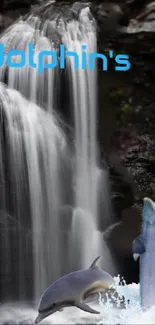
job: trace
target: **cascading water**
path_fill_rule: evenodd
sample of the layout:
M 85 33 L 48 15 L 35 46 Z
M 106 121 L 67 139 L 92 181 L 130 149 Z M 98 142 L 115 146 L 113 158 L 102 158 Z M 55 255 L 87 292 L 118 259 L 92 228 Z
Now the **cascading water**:
M 80 267 L 86 267 L 91 263 L 93 256 L 96 256 L 101 253 L 101 247 L 102 245 L 101 236 L 97 230 L 98 217 L 97 206 L 98 188 L 100 172 L 97 166 L 97 155 L 96 132 L 96 117 L 97 107 L 96 84 L 97 80 L 96 75 L 96 69 L 90 72 L 89 68 L 76 70 L 75 71 L 73 58 L 69 57 L 67 61 L 67 70 L 68 68 L 72 97 L 72 106 L 74 111 L 75 129 L 75 207 L 73 215 L 71 241 L 71 245 L 74 245 L 71 250 L 71 262 L 75 264 L 77 268 L 80 261 Z M 90 52 L 96 52 L 97 48 L 96 40 L 95 27 L 94 21 L 89 19 L 89 8 L 84 8 L 78 20 L 69 22 L 63 34 L 62 41 L 68 51 L 75 51 L 80 56 L 82 45 L 85 44 L 86 46 L 88 56 Z M 73 262 L 72 254 L 72 250 L 76 250 L 77 254 L 75 259 Z M 91 239 L 91 250 L 90 247 L 90 237 Z
M 46 113 L 38 106 L 24 99 L 17 91 L 10 89 L 6 89 L 1 84 L 0 95 L 3 105 L 3 113 L 7 124 L 5 138 L 2 145 L 6 147 L 10 182 L 9 194 L 11 197 L 8 202 L 12 205 L 12 213 L 16 220 L 17 249 L 19 254 L 19 276 L 20 294 L 24 294 L 24 274 L 25 258 L 27 258 L 26 246 L 22 240 L 23 233 L 20 228 L 23 226 L 27 227 L 30 222 L 31 233 L 34 249 L 34 261 L 35 269 L 34 278 L 36 290 L 36 295 L 43 291 L 46 285 L 47 281 L 51 276 L 51 268 L 53 277 L 57 277 L 60 273 L 59 266 L 60 268 L 59 259 L 60 253 L 59 249 L 60 241 L 58 229 L 58 214 L 61 203 L 61 194 L 60 163 L 66 153 L 66 142 L 63 134 L 54 117 L 50 114 Z M 6 247 L 1 246 L 10 261 L 12 248 L 11 237 L 8 237 Z M 1 174 L 4 182 L 4 173 L 2 169 L 6 167 L 2 165 Z M 4 265 L 4 273 L 6 273 L 5 266 L 8 268 L 7 262 Z M 4 186 L 4 197 L 6 195 Z M 30 263 L 27 259 L 26 264 Z M 30 221 L 29 214 L 31 215 Z
M 103 172 L 98 168 L 97 157 L 96 125 L 97 118 L 96 70 L 75 70 L 72 59 L 68 58 L 66 64 L 66 73 L 69 81 L 70 111 L 74 118 L 74 137 L 75 153 L 71 152 L 71 148 L 68 144 L 64 135 L 62 123 L 59 123 L 55 111 L 59 109 L 59 104 L 61 73 L 59 69 L 46 69 L 43 75 L 38 70 L 27 65 L 23 68 L 8 68 L 5 64 L 0 73 L 0 81 L 7 82 L 9 89 L 1 85 L 0 90 L 4 134 L 1 138 L 0 176 L 2 187 L 2 196 L 1 211 L 11 215 L 11 223 L 8 215 L 2 216 L 5 221 L 3 232 L 5 236 L 1 252 L 1 258 L 4 262 L 3 273 L 8 276 L 9 281 L 13 281 L 12 274 L 17 276 L 15 283 L 21 298 L 27 297 L 29 277 L 25 278 L 25 272 L 31 274 L 31 264 L 34 264 L 32 282 L 34 286 L 35 298 L 38 299 L 43 290 L 55 279 L 65 272 L 70 271 L 74 268 L 88 267 L 92 260 L 104 250 L 104 264 L 106 268 L 109 254 L 106 246 L 103 242 L 102 237 L 98 230 L 98 212 L 99 190 Z M 57 41 L 64 43 L 66 49 L 80 53 L 82 44 L 87 45 L 87 53 L 96 51 L 96 44 L 95 23 L 89 12 L 89 8 L 84 8 L 81 12 L 78 20 L 67 21 L 63 18 L 59 19 L 47 20 L 43 23 L 40 18 L 32 15 L 25 20 L 21 20 L 9 28 L 1 38 L 1 42 L 5 45 L 6 52 L 10 49 L 23 49 L 26 53 L 29 42 L 34 44 L 34 63 L 36 63 L 39 50 L 54 50 L 58 52 Z M 61 231 L 62 217 L 60 211 L 69 204 L 72 208 L 72 222 L 70 230 L 64 239 Z M 68 200 L 65 192 L 69 193 Z M 15 260 L 19 262 L 15 267 Z M 17 55 L 13 60 L 18 60 Z M 68 256 L 63 257 L 68 252 Z M 5 290 L 3 286 L 3 296 Z M 66 173 L 68 177 L 66 182 Z

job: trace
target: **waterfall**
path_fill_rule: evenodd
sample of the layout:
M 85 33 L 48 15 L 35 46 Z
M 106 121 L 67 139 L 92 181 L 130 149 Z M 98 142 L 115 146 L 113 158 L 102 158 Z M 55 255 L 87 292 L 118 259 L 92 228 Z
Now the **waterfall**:
M 27 65 L 23 68 L 8 68 L 6 64 L 0 69 L 0 76 L 1 124 L 3 124 L 3 135 L 1 132 L 0 162 L 1 199 L 1 219 L 4 223 L 2 229 L 0 258 L 3 262 L 2 271 L 5 275 L 6 283 L 2 288 L 2 294 L 4 295 L 6 284 L 9 288 L 9 283 L 15 282 L 17 294 L 21 299 L 27 299 L 29 289 L 33 291 L 36 300 L 51 282 L 66 272 L 76 268 L 88 267 L 94 258 L 104 251 L 104 267 L 110 262 L 105 259 L 111 259 L 106 246 L 98 229 L 98 217 L 99 191 L 103 178 L 105 189 L 108 185 L 102 171 L 99 167 L 97 141 L 97 75 L 96 70 L 75 70 L 72 58 L 67 58 L 65 74 L 58 68 L 52 69 L 46 69 L 42 75 L 35 69 Z M 2 36 L 0 41 L 5 45 L 6 52 L 10 49 L 20 49 L 26 52 L 29 43 L 34 43 L 34 63 L 40 50 L 54 50 L 58 52 L 58 43 L 62 42 L 67 50 L 75 51 L 80 54 L 82 44 L 87 46 L 87 55 L 97 49 L 95 22 L 87 7 L 80 12 L 78 19 L 67 20 L 63 18 L 42 20 L 34 14 L 22 19 L 9 28 Z M 74 140 L 71 144 L 65 133 L 65 124 L 59 116 L 60 98 L 63 92 L 60 88 L 62 77 L 68 85 L 69 107 L 70 114 L 73 118 L 71 136 Z M 63 215 L 67 209 L 69 211 L 70 227 L 67 232 L 62 229 Z M 8 299 L 14 289 L 10 288 L 8 295 Z M 3 86 L 2 82 L 6 82 L 8 87 Z M 18 56 L 13 59 L 18 61 Z
M 75 131 L 75 200 L 75 207 L 73 215 L 72 228 L 71 245 L 75 244 L 71 250 L 71 260 L 72 258 L 72 249 L 76 249 L 77 253 L 74 263 L 77 267 L 80 261 L 81 267 L 87 267 L 91 262 L 94 256 L 101 254 L 101 243 L 100 236 L 101 236 L 97 230 L 98 216 L 97 205 L 99 178 L 100 178 L 100 171 L 97 165 L 97 150 L 96 131 L 97 99 L 96 88 L 97 80 L 96 69 L 92 71 L 88 68 L 75 70 L 74 65 L 73 58 L 69 57 L 67 61 L 67 70 L 68 70 L 72 96 L 72 106 L 74 111 Z M 81 53 L 82 45 L 86 45 L 87 53 L 87 58 L 91 52 L 97 52 L 97 48 L 95 26 L 95 22 L 89 18 L 89 7 L 83 9 L 78 21 L 72 21 L 68 23 L 62 39 L 68 51 L 73 51 L 79 54 L 79 58 L 81 58 Z M 80 62 L 80 66 L 82 66 L 82 62 Z M 90 244 L 90 237 L 91 239 L 91 247 Z
M 60 232 L 58 232 L 58 214 L 61 203 L 61 190 L 60 167 L 61 161 L 66 153 L 66 142 L 65 137 L 55 118 L 36 105 L 27 101 L 17 90 L 6 89 L 1 84 L 0 95 L 3 106 L 3 110 L 7 125 L 5 137 L 6 138 L 5 145 L 3 139 L 3 144 L 6 148 L 10 182 L 9 191 L 9 202 L 12 206 L 12 212 L 16 220 L 17 249 L 19 256 L 19 274 L 20 294 L 23 293 L 25 258 L 27 258 L 26 245 L 22 240 L 23 232 L 21 230 L 22 226 L 27 227 L 30 222 L 32 226 L 31 235 L 33 240 L 34 254 L 34 279 L 36 290 L 36 295 L 43 291 L 47 283 L 51 276 L 51 270 L 54 277 L 59 276 L 60 272 L 59 267 L 60 245 L 61 239 L 59 238 Z M 11 238 L 8 238 L 5 249 L 4 254 L 9 255 L 7 260 L 11 260 Z M 0 171 L 4 182 L 4 177 L 3 166 Z M 8 267 L 6 262 L 3 268 Z M 29 214 L 32 216 L 29 221 Z M 31 263 L 27 259 L 26 263 Z

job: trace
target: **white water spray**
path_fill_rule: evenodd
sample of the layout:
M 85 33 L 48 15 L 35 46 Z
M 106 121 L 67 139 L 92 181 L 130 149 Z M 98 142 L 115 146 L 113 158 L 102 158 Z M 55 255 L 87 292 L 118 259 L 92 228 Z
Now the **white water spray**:
M 121 286 L 119 288 L 120 294 L 123 294 L 125 297 L 126 307 L 122 308 L 123 309 L 119 308 L 119 300 L 117 300 L 115 307 L 109 299 L 107 302 L 100 302 L 100 305 L 93 305 L 92 307 L 99 310 L 102 313 L 99 315 L 94 315 L 86 313 L 74 307 L 65 308 L 63 312 L 56 313 L 41 322 L 44 324 L 97 324 L 103 325 L 110 324 L 112 325 L 115 324 L 125 325 L 129 324 L 136 324 L 138 325 L 143 324 L 147 325 L 150 324 L 155 325 L 155 308 L 152 308 L 146 312 L 143 312 L 140 307 L 139 292 L 139 285 L 133 283 L 133 284 Z M 33 321 L 36 316 L 36 311 L 29 306 L 21 305 L 5 305 L 0 307 L 1 323 L 4 324 L 8 323 L 21 324 L 33 324 Z M 130 305 L 128 302 L 130 299 Z

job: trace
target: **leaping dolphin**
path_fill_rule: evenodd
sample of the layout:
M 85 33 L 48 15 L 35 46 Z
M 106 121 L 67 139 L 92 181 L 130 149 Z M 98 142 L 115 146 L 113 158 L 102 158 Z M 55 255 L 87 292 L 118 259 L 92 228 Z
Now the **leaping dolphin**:
M 98 256 L 93 262 L 89 269 L 83 270 L 79 270 L 68 274 L 57 280 L 46 289 L 41 298 L 39 309 L 39 313 L 35 321 L 36 324 L 45 318 L 60 310 L 64 307 L 69 306 L 75 306 L 87 312 L 95 314 L 99 314 L 99 312 L 95 310 L 90 307 L 84 302 L 89 298 L 95 293 L 99 293 L 111 288 L 114 283 L 113 277 L 99 268 L 99 262 L 102 256 Z
M 145 309 L 152 307 L 155 303 L 155 203 L 149 198 L 144 198 L 142 229 L 140 234 L 133 243 L 133 256 L 136 261 L 140 255 L 140 290 L 141 306 Z

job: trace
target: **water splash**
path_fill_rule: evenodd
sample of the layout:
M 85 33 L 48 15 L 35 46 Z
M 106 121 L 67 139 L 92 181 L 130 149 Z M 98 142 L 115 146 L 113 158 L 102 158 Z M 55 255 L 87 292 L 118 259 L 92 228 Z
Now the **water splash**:
M 58 312 L 47 318 L 41 323 L 46 324 L 104 324 L 121 324 L 119 325 L 128 324 L 155 324 L 155 307 L 150 309 L 146 312 L 143 312 L 140 307 L 139 294 L 139 284 L 131 283 L 133 284 L 127 285 L 119 286 L 120 294 L 123 294 L 125 297 L 125 302 L 124 308 L 120 308 L 118 298 L 115 302 L 115 306 L 110 299 L 106 302 L 100 301 L 100 304 L 92 304 L 93 308 L 98 310 L 102 313 L 99 315 L 94 315 L 86 313 L 76 308 L 72 307 L 68 308 L 64 308 L 64 312 Z M 11 305 L 2 305 L 0 308 L 0 320 L 1 324 L 32 324 L 36 316 L 36 311 L 30 307 L 26 305 Z M 119 282 L 119 277 L 115 280 Z
M 121 286 L 120 283 L 120 276 L 115 278 L 115 289 L 118 294 L 118 297 L 111 297 L 105 300 L 100 297 L 99 302 L 101 308 L 101 312 L 104 318 L 97 324 L 125 324 L 155 324 L 155 307 L 146 312 L 143 311 L 140 305 L 139 284 L 134 283 L 127 285 L 125 281 L 121 281 Z

